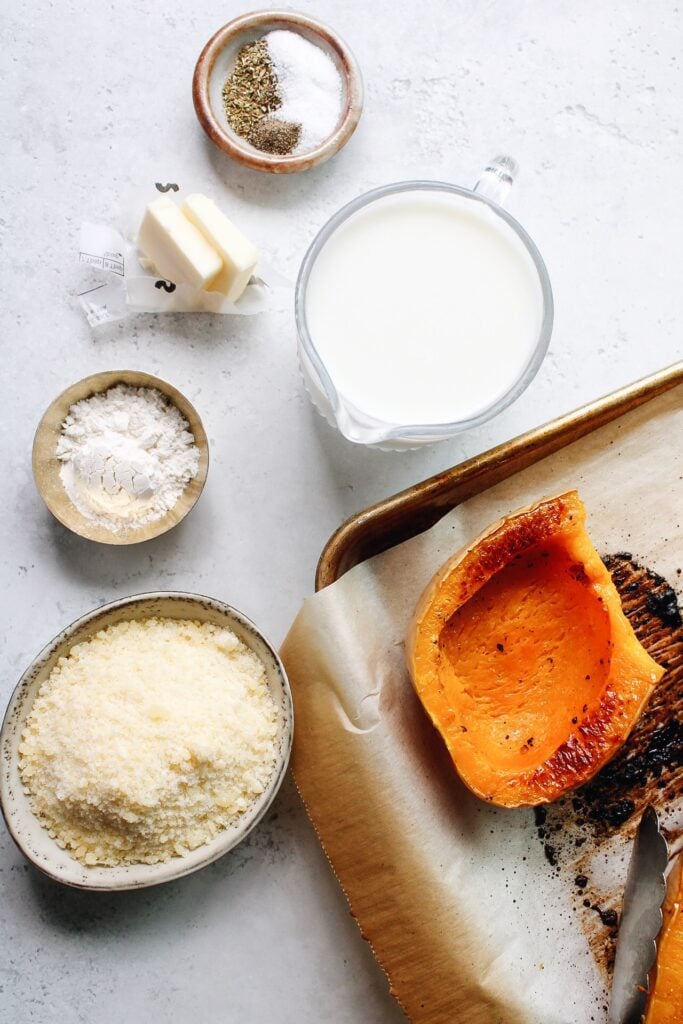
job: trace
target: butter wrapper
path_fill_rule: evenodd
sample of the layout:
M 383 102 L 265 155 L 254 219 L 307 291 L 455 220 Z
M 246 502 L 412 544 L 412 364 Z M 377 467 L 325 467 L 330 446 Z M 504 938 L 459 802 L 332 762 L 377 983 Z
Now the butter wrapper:
M 226 315 L 250 316 L 282 305 L 277 292 L 291 292 L 291 282 L 262 258 L 244 292 L 237 302 L 231 302 L 219 293 L 194 288 L 186 284 L 178 284 L 159 277 L 137 248 L 134 238 L 141 219 L 145 202 L 139 199 L 133 204 L 137 209 L 124 218 L 130 225 L 129 233 L 125 233 L 111 225 L 86 222 L 81 225 L 77 260 L 85 272 L 77 298 L 91 326 L 96 327 L 139 313 L 210 313 Z M 174 199 L 182 198 L 178 184 L 162 185 L 157 183 L 156 192 L 174 191 Z M 150 189 L 146 195 L 146 202 L 155 196 Z

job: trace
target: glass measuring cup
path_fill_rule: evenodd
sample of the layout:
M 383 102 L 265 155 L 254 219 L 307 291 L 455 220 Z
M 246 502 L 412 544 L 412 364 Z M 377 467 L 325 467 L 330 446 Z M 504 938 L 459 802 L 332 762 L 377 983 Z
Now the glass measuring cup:
M 342 207 L 322 228 L 307 251 L 301 266 L 296 286 L 295 307 L 300 365 L 309 394 L 316 407 L 347 439 L 355 443 L 396 450 L 412 448 L 445 439 L 491 418 L 512 402 L 523 392 L 535 375 L 546 353 L 551 335 L 553 319 L 552 291 L 546 267 L 536 246 L 521 226 L 502 206 L 517 174 L 517 163 L 509 156 L 500 156 L 488 163 L 473 190 L 437 181 L 405 181 L 373 189 Z M 449 193 L 484 205 L 513 231 L 529 256 L 538 277 L 542 305 L 538 335 L 526 364 L 502 395 L 472 416 L 447 422 L 426 424 L 385 422 L 365 413 L 341 393 L 317 348 L 307 321 L 306 309 L 307 291 L 311 272 L 322 249 L 337 229 L 358 211 L 384 197 L 418 191 Z

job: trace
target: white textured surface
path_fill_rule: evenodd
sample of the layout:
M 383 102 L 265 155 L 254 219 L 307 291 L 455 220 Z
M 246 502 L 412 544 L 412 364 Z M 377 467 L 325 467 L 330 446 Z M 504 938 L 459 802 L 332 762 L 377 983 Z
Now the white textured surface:
M 165 587 L 200 591 L 227 600 L 254 618 L 279 642 L 311 584 L 317 556 L 327 537 L 344 516 L 414 481 L 681 356 L 680 102 L 683 25 L 676 3 L 503 2 L 386 0 L 297 4 L 337 27 L 355 51 L 367 80 L 366 110 L 355 138 L 335 160 L 306 175 L 277 179 L 240 169 L 210 145 L 196 123 L 189 94 L 193 62 L 212 31 L 243 9 L 234 4 L 125 1 L 119 4 L 29 1 L 4 10 L 2 107 L 6 132 L 0 225 L 4 246 L 2 461 L 5 496 L 2 530 L 4 592 L 2 701 L 29 660 L 65 623 L 99 603 L 129 593 Z M 362 451 L 341 440 L 312 412 L 298 377 L 292 316 L 287 312 L 245 319 L 143 316 L 92 335 L 74 301 L 74 252 L 80 220 L 115 218 L 118 199 L 140 183 L 178 179 L 221 200 L 229 214 L 292 277 L 315 230 L 342 202 L 383 181 L 423 176 L 471 184 L 488 157 L 509 150 L 523 171 L 509 204 L 545 254 L 556 296 L 556 326 L 548 359 L 527 393 L 493 423 L 439 448 L 401 455 Z M 248 845 L 192 878 L 147 892 L 95 897 L 58 888 L 29 870 L 3 830 L 0 848 L 0 1022 L 152 1022 L 394 1023 L 402 1019 L 349 914 L 290 784 Z M 36 496 L 30 472 L 30 444 L 40 415 L 58 391 L 87 373 L 126 366 L 156 373 L 182 388 L 203 416 L 213 451 L 206 491 L 193 514 L 175 531 L 138 549 L 101 548 L 68 534 L 53 521 Z

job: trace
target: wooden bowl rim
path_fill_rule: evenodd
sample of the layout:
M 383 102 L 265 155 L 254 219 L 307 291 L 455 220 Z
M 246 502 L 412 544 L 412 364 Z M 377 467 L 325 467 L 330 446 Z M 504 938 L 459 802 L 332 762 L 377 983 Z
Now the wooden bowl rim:
M 354 55 L 341 37 L 324 24 L 303 14 L 280 10 L 263 10 L 242 15 L 225 24 L 209 39 L 198 58 L 193 77 L 192 93 L 195 110 L 203 129 L 214 144 L 238 162 L 252 169 L 273 173 L 294 173 L 309 169 L 328 159 L 345 145 L 355 130 L 362 112 L 363 100 L 362 75 Z M 284 156 L 262 153 L 245 142 L 241 143 L 237 134 L 229 134 L 214 114 L 209 97 L 210 76 L 217 58 L 226 45 L 242 35 L 260 30 L 265 32 L 274 28 L 284 28 L 298 32 L 306 38 L 316 36 L 336 53 L 340 72 L 345 81 L 346 109 L 335 131 L 316 149 L 294 156 Z
M 175 387 L 163 379 L 143 371 L 121 370 L 99 372 L 83 378 L 65 389 L 52 401 L 42 416 L 35 434 L 32 452 L 32 469 L 37 490 L 51 513 L 61 524 L 84 539 L 111 545 L 130 545 L 144 542 L 163 535 L 184 519 L 196 504 L 203 490 L 209 468 L 209 449 L 208 440 L 200 417 L 192 403 Z M 127 531 L 116 532 L 88 519 L 75 507 L 64 488 L 59 472 L 62 465 L 56 456 L 56 444 L 62 425 L 70 407 L 80 400 L 108 390 L 118 384 L 127 384 L 134 387 L 146 387 L 158 390 L 181 412 L 194 436 L 200 455 L 198 472 L 185 488 L 175 505 L 158 519 Z

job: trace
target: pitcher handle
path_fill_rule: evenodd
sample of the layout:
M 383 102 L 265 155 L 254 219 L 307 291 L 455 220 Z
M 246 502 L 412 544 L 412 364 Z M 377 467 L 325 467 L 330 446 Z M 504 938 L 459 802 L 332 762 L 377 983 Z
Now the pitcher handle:
M 480 176 L 473 190 L 489 200 L 501 206 L 505 203 L 509 192 L 516 178 L 519 168 L 518 162 L 508 155 L 500 155 L 489 161 Z

